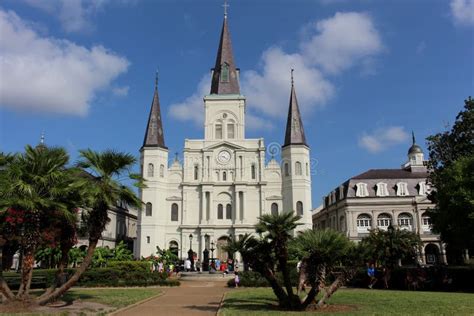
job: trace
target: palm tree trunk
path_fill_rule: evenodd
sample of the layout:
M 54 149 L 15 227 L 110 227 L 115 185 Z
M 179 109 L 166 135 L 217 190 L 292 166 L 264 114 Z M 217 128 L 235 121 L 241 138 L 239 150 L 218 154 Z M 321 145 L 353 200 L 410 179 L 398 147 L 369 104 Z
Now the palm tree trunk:
M 68 255 L 71 248 L 71 247 L 63 245 L 61 247 L 61 257 L 59 263 L 58 270 L 56 274 L 54 282 L 51 285 L 45 292 L 45 293 L 40 296 L 40 298 L 45 297 L 55 290 L 58 286 L 62 286 L 65 279 L 65 275 L 64 270 L 67 267 L 69 259 Z
M 313 284 L 308 294 L 301 304 L 301 309 L 304 310 L 313 302 L 318 294 L 319 294 L 320 284 L 319 282 L 315 282 L 317 283 Z
M 44 305 L 59 298 L 61 296 L 66 292 L 73 286 L 74 286 L 90 264 L 92 260 L 95 249 L 97 246 L 99 238 L 95 237 L 89 239 L 89 246 L 85 257 L 82 263 L 71 278 L 65 283 L 60 287 L 56 289 L 50 293 L 42 296 L 38 298 L 36 302 L 40 305 Z
M 288 295 L 285 292 L 276 279 L 274 274 L 270 269 L 266 268 L 265 268 L 261 271 L 259 271 L 267 280 L 270 284 L 274 293 L 277 297 L 280 305 L 282 307 L 288 308 L 290 307 L 290 303 Z
M 36 247 L 33 245 L 28 245 L 24 250 L 23 258 L 21 270 L 21 281 L 19 290 L 17 294 L 17 298 L 25 298 L 28 296 L 31 285 L 32 277 L 33 275 L 34 257 Z
M 324 294 L 323 296 L 318 302 L 317 306 L 320 307 L 324 306 L 329 298 L 344 284 L 344 279 L 346 279 L 342 276 L 338 276 L 334 282 L 326 289 Z

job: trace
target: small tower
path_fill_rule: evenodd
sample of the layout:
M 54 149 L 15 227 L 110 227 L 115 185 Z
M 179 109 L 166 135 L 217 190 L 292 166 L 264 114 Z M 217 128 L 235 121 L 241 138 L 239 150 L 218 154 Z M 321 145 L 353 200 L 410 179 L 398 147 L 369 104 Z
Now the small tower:
M 293 68 L 291 71 L 291 90 L 284 145 L 282 149 L 282 167 L 283 181 L 282 190 L 284 211 L 293 211 L 298 215 L 302 216 L 300 223 L 303 225 L 298 226 L 297 230 L 312 229 L 312 215 L 311 178 L 310 149 L 306 141 L 303 124 L 300 113 L 296 95 L 293 77 Z
M 405 166 L 411 170 L 413 172 L 421 172 L 426 171 L 426 167 L 424 165 L 424 154 L 420 146 L 416 144 L 415 136 L 413 130 L 412 132 L 412 146 L 409 148 L 407 156 L 408 156 L 408 161 Z
M 139 212 L 138 243 L 138 249 L 143 253 L 148 253 L 152 254 L 156 251 L 155 247 L 157 239 L 157 234 L 161 231 L 158 226 L 164 224 L 167 218 L 166 214 L 162 213 L 167 209 L 166 204 L 165 195 L 160 193 L 166 191 L 168 164 L 168 149 L 165 145 L 159 97 L 158 88 L 158 75 L 156 73 L 154 94 L 152 102 L 144 139 L 143 145 L 140 150 L 141 157 L 141 173 L 146 182 L 147 187 L 140 190 L 140 196 L 144 204 L 142 212 Z

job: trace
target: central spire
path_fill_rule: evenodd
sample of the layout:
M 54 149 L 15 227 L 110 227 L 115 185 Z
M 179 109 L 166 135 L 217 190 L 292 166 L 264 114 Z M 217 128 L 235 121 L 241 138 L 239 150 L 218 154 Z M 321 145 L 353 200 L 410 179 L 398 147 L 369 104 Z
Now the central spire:
M 240 94 L 239 79 L 239 74 L 234 62 L 231 39 L 228 24 L 227 9 L 228 5 L 226 0 L 224 4 L 224 18 L 215 65 L 213 69 L 211 89 L 210 94 Z

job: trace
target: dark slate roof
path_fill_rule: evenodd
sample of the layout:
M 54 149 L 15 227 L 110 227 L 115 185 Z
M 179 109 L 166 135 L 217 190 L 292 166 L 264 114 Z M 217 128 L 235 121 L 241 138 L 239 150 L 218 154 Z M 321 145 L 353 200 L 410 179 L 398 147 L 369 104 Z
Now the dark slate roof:
M 288 115 L 286 129 L 284 145 L 282 146 L 295 145 L 304 145 L 308 146 L 306 141 L 303 124 L 300 113 L 296 95 L 294 84 L 292 79 L 291 91 L 289 105 Z
M 216 60 L 212 78 L 211 89 L 210 94 L 240 94 L 239 79 L 233 56 L 231 39 L 227 19 L 227 15 L 224 18 Z M 228 80 L 223 81 L 221 77 L 224 65 L 228 67 L 229 73 Z
M 401 169 L 372 169 L 351 178 L 352 179 L 411 179 L 426 178 L 429 174 L 426 172 L 412 172 L 407 170 Z
M 145 135 L 144 140 L 143 147 L 158 147 L 166 149 L 168 148 L 165 145 L 164 139 L 163 128 L 159 98 L 157 83 L 157 78 L 155 84 L 155 89 L 152 103 L 148 121 Z

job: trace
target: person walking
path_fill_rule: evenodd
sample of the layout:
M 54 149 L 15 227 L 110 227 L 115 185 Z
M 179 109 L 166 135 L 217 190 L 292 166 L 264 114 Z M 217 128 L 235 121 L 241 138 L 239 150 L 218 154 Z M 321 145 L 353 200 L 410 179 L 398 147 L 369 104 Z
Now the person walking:
M 367 274 L 369 277 L 369 284 L 368 286 L 371 290 L 375 284 L 377 281 L 377 280 L 375 276 L 375 268 L 373 263 L 369 265 L 367 269 Z
M 234 281 L 236 289 L 237 288 L 239 287 L 240 283 L 239 273 L 236 270 L 234 277 Z

